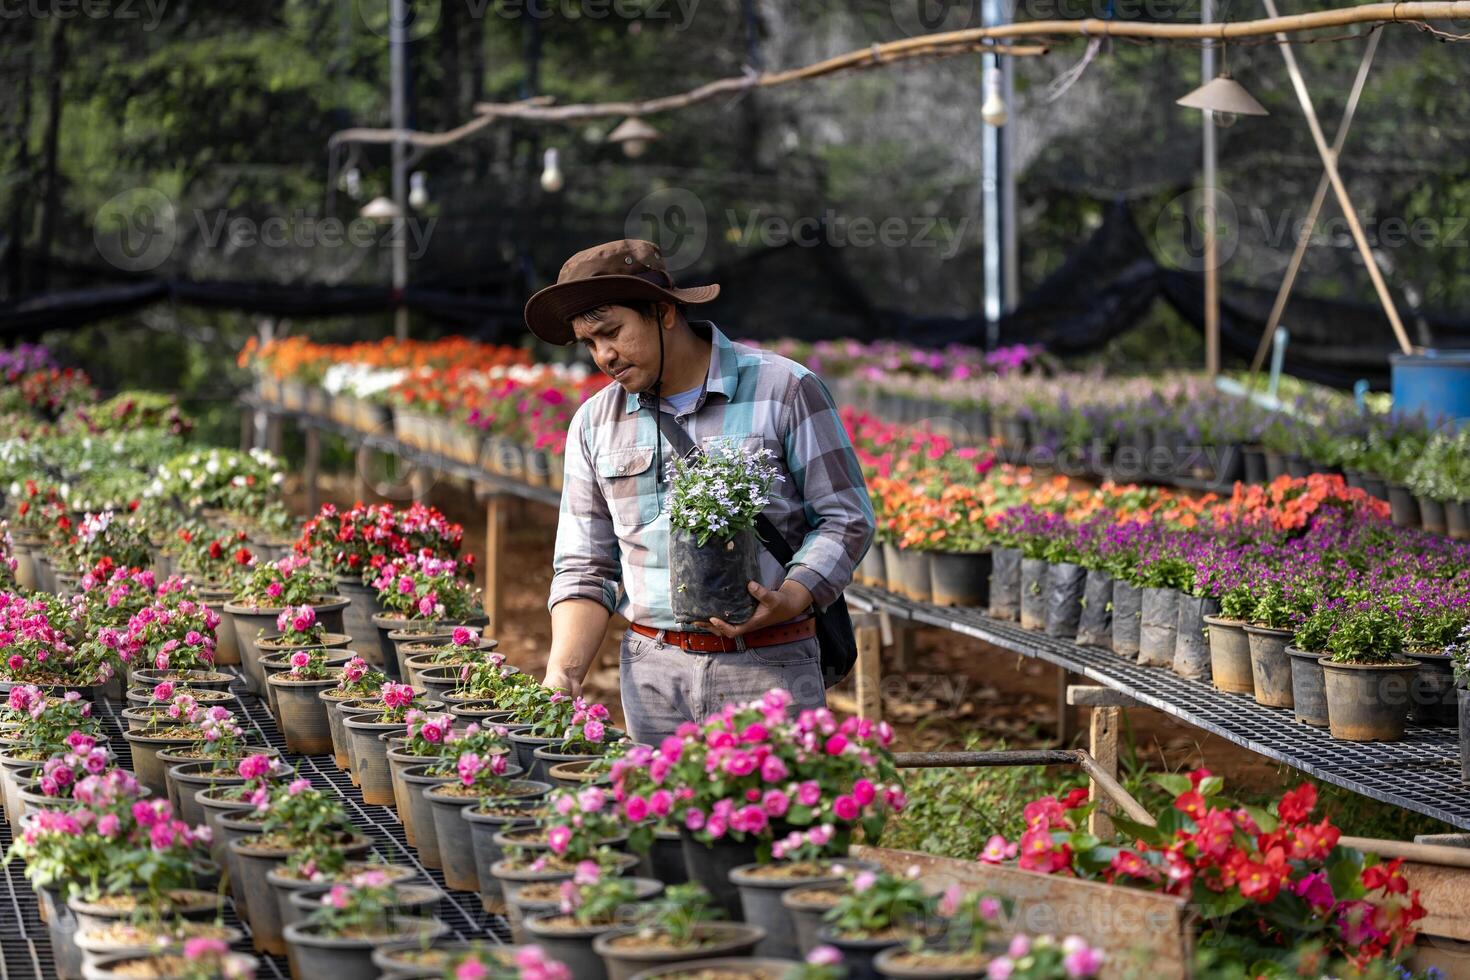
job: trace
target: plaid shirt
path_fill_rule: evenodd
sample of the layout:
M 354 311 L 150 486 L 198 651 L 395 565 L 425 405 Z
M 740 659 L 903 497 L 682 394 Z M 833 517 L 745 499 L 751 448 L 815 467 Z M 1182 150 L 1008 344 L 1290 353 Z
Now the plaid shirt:
M 711 338 L 712 354 L 704 389 L 689 415 L 677 417 L 697 446 L 720 440 L 773 451 L 783 480 L 775 485 L 765 512 L 793 548 L 795 558 L 786 570 L 763 548 L 759 581 L 774 590 L 788 577 L 806 586 L 821 609 L 839 597 L 871 542 L 875 517 L 858 461 L 828 391 L 815 374 L 785 357 L 730 341 L 710 322 L 696 321 L 693 328 Z M 670 599 L 669 534 L 665 481 L 658 479 L 656 459 L 666 464 L 674 455 L 650 410 L 640 408 L 637 396 L 612 383 L 582 406 L 570 423 L 549 607 L 570 598 L 592 598 L 631 621 L 656 628 L 677 628 Z

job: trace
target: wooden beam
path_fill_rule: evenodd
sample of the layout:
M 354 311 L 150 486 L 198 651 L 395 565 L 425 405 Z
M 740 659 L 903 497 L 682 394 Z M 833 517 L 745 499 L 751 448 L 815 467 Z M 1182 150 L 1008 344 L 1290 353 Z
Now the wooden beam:
M 505 494 L 493 493 L 486 498 L 486 535 L 483 578 L 483 603 L 485 612 L 489 619 L 489 635 L 496 635 L 502 632 L 503 623 L 504 561 L 508 524 L 507 501 Z
M 857 645 L 857 661 L 855 667 L 855 680 L 857 711 L 859 718 L 875 721 L 882 720 L 881 682 L 882 669 L 881 660 L 881 634 L 877 617 L 873 614 L 860 614 L 856 619 L 854 632 Z
M 1089 751 L 1096 761 L 1099 768 L 1116 779 L 1118 772 L 1118 743 L 1122 711 L 1120 707 L 1094 707 L 1091 712 L 1089 731 Z M 1095 778 L 1089 776 L 1089 800 L 1095 804 L 1089 819 L 1089 832 L 1102 839 L 1110 839 L 1114 830 L 1111 815 L 1117 812 L 1117 806 Z

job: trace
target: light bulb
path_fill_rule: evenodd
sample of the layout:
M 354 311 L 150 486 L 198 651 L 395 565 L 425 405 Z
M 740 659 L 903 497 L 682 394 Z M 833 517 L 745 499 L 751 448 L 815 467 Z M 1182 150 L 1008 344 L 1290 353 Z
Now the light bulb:
M 629 158 L 637 158 L 642 156 L 648 147 L 648 141 L 643 139 L 630 139 L 623 142 L 623 148 L 625 155 Z
M 410 189 L 408 199 L 410 206 L 415 209 L 422 209 L 427 206 L 430 200 L 426 182 L 426 174 L 422 171 L 415 171 L 410 176 Z
M 540 183 L 543 190 L 548 193 L 556 193 L 564 187 L 564 177 L 558 163 L 558 152 L 556 148 L 547 148 L 544 155 L 544 168 L 540 178 Z
M 1003 79 L 1001 69 L 996 66 L 987 70 L 986 97 L 981 109 L 982 118 L 985 123 L 994 127 L 1000 127 L 1006 124 L 1008 117 L 1008 111 L 1002 95 Z

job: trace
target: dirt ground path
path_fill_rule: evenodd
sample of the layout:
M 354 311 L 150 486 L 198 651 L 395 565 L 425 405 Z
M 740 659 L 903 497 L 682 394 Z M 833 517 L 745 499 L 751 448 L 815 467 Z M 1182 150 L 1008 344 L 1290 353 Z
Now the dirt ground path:
M 948 631 L 928 628 L 915 630 L 906 664 L 884 660 L 884 717 L 896 726 L 900 748 L 931 750 L 962 747 L 967 739 L 978 737 L 989 743 L 1003 741 L 1011 748 L 1055 746 L 1057 734 L 1057 668 Z M 543 670 L 550 641 L 550 620 L 546 605 L 557 514 L 550 507 L 518 501 L 509 518 L 504 622 L 492 625 L 501 649 L 514 664 L 536 676 Z M 1269 791 L 1283 785 L 1283 767 L 1227 741 L 1182 724 L 1162 712 L 1142 707 L 1127 711 L 1128 730 L 1140 761 L 1152 768 L 1178 770 L 1204 765 L 1226 777 L 1229 786 Z M 431 501 L 466 528 L 466 550 L 483 563 L 485 536 L 484 510 L 469 493 L 441 483 Z M 623 622 L 618 618 L 610 627 L 587 685 L 588 695 L 605 703 L 620 720 L 617 657 Z M 348 482 L 326 481 L 323 497 L 344 504 L 353 503 Z M 1086 711 L 1079 708 L 1079 744 L 1086 745 Z

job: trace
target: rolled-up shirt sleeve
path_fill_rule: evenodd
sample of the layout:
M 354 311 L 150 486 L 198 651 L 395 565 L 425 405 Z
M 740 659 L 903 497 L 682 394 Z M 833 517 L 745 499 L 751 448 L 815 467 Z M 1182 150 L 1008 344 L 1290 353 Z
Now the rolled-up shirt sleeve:
M 583 598 L 601 602 L 611 613 L 616 611 L 621 573 L 619 546 L 606 500 L 598 485 L 586 436 L 586 405 L 574 415 L 568 429 L 560 510 L 553 562 L 553 577 L 549 594 L 548 609 L 567 599 Z
M 782 427 L 787 468 L 803 501 L 804 517 L 811 528 L 787 568 L 787 578 L 806 586 L 820 610 L 831 604 L 850 583 L 855 568 L 872 542 L 875 526 L 874 512 L 858 459 L 829 392 L 815 374 L 800 371 L 793 378 Z

